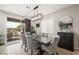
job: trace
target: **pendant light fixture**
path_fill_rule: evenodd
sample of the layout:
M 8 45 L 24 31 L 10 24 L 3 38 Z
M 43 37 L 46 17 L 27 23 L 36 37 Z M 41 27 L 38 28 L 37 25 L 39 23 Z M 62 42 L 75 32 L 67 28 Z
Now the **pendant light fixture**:
M 37 6 L 33 8 L 34 12 L 34 17 L 33 15 L 32 20 L 41 20 L 43 18 L 43 14 L 38 12 L 39 10 L 39 5 L 37 5 Z

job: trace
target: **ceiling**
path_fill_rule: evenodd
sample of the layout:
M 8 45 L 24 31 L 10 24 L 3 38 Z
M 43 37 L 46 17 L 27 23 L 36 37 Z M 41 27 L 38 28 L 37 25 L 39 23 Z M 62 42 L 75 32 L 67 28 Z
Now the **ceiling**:
M 36 4 L 0 4 L 0 10 L 1 10 L 12 13 L 23 16 L 23 17 L 30 18 L 34 15 L 34 11 L 33 8 L 38 5 Z M 58 11 L 59 10 L 72 6 L 74 4 L 40 4 L 39 7 L 39 11 L 38 9 L 39 13 L 43 13 L 43 15 L 49 14 L 49 13 Z

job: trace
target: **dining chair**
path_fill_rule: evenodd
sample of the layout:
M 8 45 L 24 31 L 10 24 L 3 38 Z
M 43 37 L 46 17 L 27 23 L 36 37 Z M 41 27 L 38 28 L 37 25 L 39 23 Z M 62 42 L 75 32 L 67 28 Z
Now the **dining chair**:
M 27 41 L 24 33 L 21 34 L 22 42 L 22 49 L 24 46 L 24 51 L 26 51 L 27 43 Z
M 47 52 L 47 53 L 51 55 L 54 54 L 58 54 L 57 47 L 58 47 L 58 43 L 60 38 L 58 35 L 57 37 L 55 37 L 53 41 L 49 42 L 52 43 L 48 46 L 42 45 L 41 48 Z
M 30 49 L 31 55 L 33 54 L 37 54 L 38 52 L 38 48 L 37 50 L 38 46 L 37 42 L 33 39 L 32 35 L 27 35 L 26 37 L 27 41 L 27 45 L 29 47 L 27 47 L 29 51 Z

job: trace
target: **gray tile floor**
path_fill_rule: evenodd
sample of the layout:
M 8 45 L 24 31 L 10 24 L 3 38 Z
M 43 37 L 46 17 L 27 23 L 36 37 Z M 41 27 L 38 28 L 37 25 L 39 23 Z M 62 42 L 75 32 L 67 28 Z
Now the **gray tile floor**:
M 24 51 L 24 50 L 25 49 L 21 48 L 21 44 L 22 43 L 18 42 L 17 43 L 5 46 L 0 46 L 0 55 L 29 55 L 29 53 Z M 58 53 L 61 55 L 79 55 L 79 51 L 75 51 L 73 52 L 60 48 L 58 48 Z
M 1 46 L 0 49 L 0 54 L 3 55 L 27 55 L 27 54 L 24 50 L 24 49 L 20 47 L 22 46 L 18 43 L 15 44 L 6 46 Z

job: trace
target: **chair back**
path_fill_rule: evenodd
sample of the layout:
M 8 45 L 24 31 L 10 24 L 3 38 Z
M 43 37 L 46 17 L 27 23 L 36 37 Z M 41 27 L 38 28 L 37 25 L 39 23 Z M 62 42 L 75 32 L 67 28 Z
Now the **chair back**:
M 23 45 L 27 45 L 27 41 L 25 35 L 26 34 L 21 34 L 22 43 Z
M 51 44 L 47 47 L 44 45 L 42 45 L 42 49 L 46 51 L 47 53 L 48 51 L 48 54 L 56 53 L 57 52 L 57 48 L 60 37 L 59 36 L 55 36 L 54 40 L 52 40 Z
M 32 37 L 32 35 L 28 35 L 26 36 L 28 49 L 33 49 L 31 50 L 37 49 L 37 45 L 36 42 Z
M 52 43 L 55 48 L 56 46 L 57 48 L 58 44 L 60 37 L 58 36 L 54 38 L 54 42 Z

